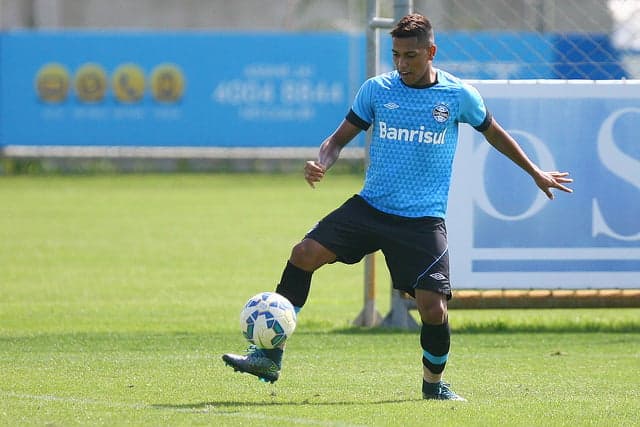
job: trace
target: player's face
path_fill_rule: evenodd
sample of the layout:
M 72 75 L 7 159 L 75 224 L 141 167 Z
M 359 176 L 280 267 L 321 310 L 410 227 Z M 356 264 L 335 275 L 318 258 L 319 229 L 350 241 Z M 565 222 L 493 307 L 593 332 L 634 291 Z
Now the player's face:
M 423 86 L 432 83 L 436 79 L 431 65 L 436 49 L 436 45 L 419 44 L 417 37 L 410 37 L 408 38 L 393 38 L 393 42 L 392 51 L 394 64 L 401 77 L 402 81 L 409 86 Z

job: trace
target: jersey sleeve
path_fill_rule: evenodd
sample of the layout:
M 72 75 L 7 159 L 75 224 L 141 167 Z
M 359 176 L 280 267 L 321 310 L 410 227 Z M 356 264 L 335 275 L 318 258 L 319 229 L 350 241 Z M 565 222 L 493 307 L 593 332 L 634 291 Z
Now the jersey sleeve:
M 374 117 L 374 111 L 372 99 L 374 84 L 373 80 L 369 79 L 361 86 L 356 95 L 352 106 L 347 118 L 353 124 L 365 130 L 373 123 Z
M 492 116 L 486 108 L 484 101 L 476 88 L 463 82 L 462 89 L 460 111 L 460 122 L 467 123 L 474 127 L 477 130 L 481 132 L 487 129 L 490 125 Z

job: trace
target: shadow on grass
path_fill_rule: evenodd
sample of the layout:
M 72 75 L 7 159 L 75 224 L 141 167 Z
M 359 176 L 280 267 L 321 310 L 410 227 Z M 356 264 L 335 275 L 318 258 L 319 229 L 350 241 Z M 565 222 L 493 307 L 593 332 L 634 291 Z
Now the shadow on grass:
M 245 408 L 255 406 L 263 407 L 274 406 L 348 406 L 380 404 L 391 404 L 413 402 L 424 401 L 420 398 L 409 398 L 405 399 L 396 399 L 363 401 L 330 401 L 328 402 L 305 400 L 298 402 L 276 401 L 278 400 L 257 402 L 227 400 L 189 403 L 179 404 L 154 404 L 150 405 L 151 408 L 161 410 L 169 410 L 193 412 L 205 411 L 209 409 L 214 409 Z

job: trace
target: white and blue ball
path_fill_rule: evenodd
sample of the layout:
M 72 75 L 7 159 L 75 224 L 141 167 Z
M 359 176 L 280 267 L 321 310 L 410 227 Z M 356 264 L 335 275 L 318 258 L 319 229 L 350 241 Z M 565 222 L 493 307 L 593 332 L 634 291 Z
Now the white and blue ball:
M 294 331 L 296 326 L 296 313 L 293 306 L 289 300 L 283 296 L 279 294 L 271 292 L 264 292 L 251 297 L 245 305 L 241 312 L 240 319 L 241 330 L 245 338 L 252 344 L 264 349 L 272 349 L 282 345 Z

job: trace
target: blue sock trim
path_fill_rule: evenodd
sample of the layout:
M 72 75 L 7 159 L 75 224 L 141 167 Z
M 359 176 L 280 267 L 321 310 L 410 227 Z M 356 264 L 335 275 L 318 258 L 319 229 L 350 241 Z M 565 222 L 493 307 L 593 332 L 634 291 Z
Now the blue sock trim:
M 301 310 L 302 307 L 294 306 L 294 310 L 297 315 Z
M 441 365 L 447 362 L 448 358 L 448 353 L 442 356 L 435 356 L 425 350 L 423 350 L 423 355 L 426 360 L 435 365 Z

